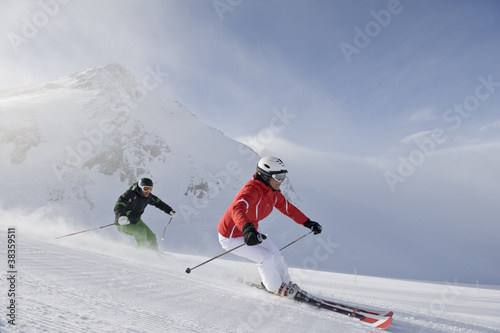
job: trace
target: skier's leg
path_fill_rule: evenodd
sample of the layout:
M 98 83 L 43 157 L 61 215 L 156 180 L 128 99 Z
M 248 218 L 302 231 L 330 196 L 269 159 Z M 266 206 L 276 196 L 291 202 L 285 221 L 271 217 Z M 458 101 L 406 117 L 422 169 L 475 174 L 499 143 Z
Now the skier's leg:
M 134 236 L 136 241 L 136 247 L 139 249 L 151 249 L 157 251 L 158 247 L 157 243 L 156 236 L 146 224 L 141 220 L 137 224 L 133 224 L 123 225 L 117 226 L 117 228 L 121 233 Z
M 133 225 L 129 224 L 130 225 L 119 225 L 117 226 L 117 230 L 121 233 L 130 236 L 135 236 L 134 232 L 134 228 Z
M 146 235 L 144 230 L 141 225 L 140 226 L 138 222 L 137 224 L 133 224 L 121 225 L 116 228 L 121 232 L 121 233 L 135 237 L 136 244 L 136 248 L 142 248 L 144 244 L 146 241 Z
M 243 246 L 231 252 L 237 255 L 248 259 L 257 263 L 257 267 L 262 278 L 262 282 L 268 291 L 278 291 L 283 281 L 282 280 L 280 272 L 276 264 L 275 253 L 268 248 L 276 247 L 272 241 L 268 238 L 258 245 L 252 246 Z M 219 241 L 225 250 L 229 250 L 244 243 L 244 237 L 230 238 L 226 238 L 220 235 L 219 236 Z
M 286 263 L 284 257 L 277 246 L 271 241 L 268 238 L 262 242 L 261 245 L 266 248 L 273 253 L 276 268 L 278 271 L 280 275 L 281 279 L 281 281 L 286 283 L 287 285 L 290 281 L 290 277 L 287 264 Z
M 156 236 L 148 226 L 141 220 L 135 225 L 137 228 L 138 233 L 134 236 L 136 237 L 137 248 L 148 249 L 155 250 L 153 251 L 158 251 L 158 247 L 157 240 Z

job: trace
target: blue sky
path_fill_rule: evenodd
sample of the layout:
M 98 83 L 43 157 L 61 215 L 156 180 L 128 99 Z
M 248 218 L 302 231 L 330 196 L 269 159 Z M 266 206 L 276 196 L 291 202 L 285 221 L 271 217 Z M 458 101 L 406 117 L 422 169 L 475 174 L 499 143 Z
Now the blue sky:
M 286 109 L 297 118 L 279 136 L 295 143 L 325 151 L 333 151 L 359 156 L 380 155 L 398 147 L 400 141 L 408 135 L 442 125 L 442 116 L 446 109 L 473 93 L 479 76 L 492 75 L 494 81 L 500 81 L 497 57 L 500 44 L 498 36 L 500 4 L 496 1 L 321 1 L 251 1 L 245 0 L 187 1 L 109 1 L 102 3 L 47 0 L 23 5 L 11 1 L 2 3 L 2 75 L 0 88 L 43 82 L 87 68 L 117 62 L 127 65 L 140 78 L 145 75 L 145 68 L 158 66 L 170 76 L 161 87 L 170 98 L 179 100 L 202 120 L 234 138 L 257 135 L 273 117 L 273 109 Z M 492 110 L 500 97 L 494 95 L 481 106 L 481 110 L 460 129 L 465 132 L 470 127 L 488 126 L 499 119 Z M 342 42 L 355 47 L 357 30 L 365 34 L 362 47 L 347 57 L 341 49 Z M 26 27 L 28 21 L 37 29 L 36 34 Z M 25 40 L 16 45 L 13 34 Z
M 0 69 L 0 89 L 44 82 L 92 67 L 118 62 L 132 70 L 139 81 L 153 68 L 168 74 L 158 88 L 166 98 L 179 101 L 202 121 L 221 130 L 229 136 L 250 144 L 260 153 L 280 156 L 296 173 L 290 173 L 307 207 L 321 195 L 375 209 L 399 221 L 446 233 L 452 228 L 457 244 L 483 236 L 483 244 L 493 244 L 500 232 L 498 200 L 500 196 L 500 61 L 500 1 L 433 0 L 307 1 L 289 0 L 253 1 L 249 0 L 107 1 L 69 1 L 43 0 L 27 2 L 3 1 L 0 5 Z

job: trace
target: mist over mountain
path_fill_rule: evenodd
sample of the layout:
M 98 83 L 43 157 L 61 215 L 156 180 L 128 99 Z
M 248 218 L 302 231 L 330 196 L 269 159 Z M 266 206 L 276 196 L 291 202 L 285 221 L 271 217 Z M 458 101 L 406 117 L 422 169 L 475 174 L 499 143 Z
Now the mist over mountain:
M 77 227 L 93 227 L 113 222 L 113 206 L 120 194 L 141 177 L 151 177 L 155 183 L 154 193 L 174 208 L 179 213 L 169 227 L 172 236 L 168 245 L 178 250 L 199 251 L 221 251 L 216 236 L 216 225 L 235 194 L 252 175 L 259 157 L 252 149 L 226 136 L 221 132 L 202 123 L 179 102 L 161 98 L 154 89 L 153 76 L 147 85 L 139 83 L 126 68 L 118 63 L 86 70 L 44 84 L 0 91 L 2 122 L 0 138 L 2 170 L 8 170 L 9 178 L 4 183 L 4 190 L 10 194 L 1 198 L 3 208 L 19 208 L 30 210 L 48 206 L 57 214 L 62 214 Z M 168 220 L 164 213 L 152 207 L 147 209 L 144 218 L 157 234 Z M 297 205 L 301 200 L 287 181 L 282 190 Z
M 22 211 L 26 213 L 41 212 L 74 231 L 101 226 L 113 222 L 113 207 L 117 199 L 133 182 L 142 177 L 151 177 L 155 183 L 154 193 L 178 212 L 168 228 L 165 241 L 159 243 L 163 250 L 193 254 L 216 255 L 222 251 L 217 239 L 216 224 L 242 185 L 251 178 L 260 156 L 249 147 L 225 135 L 220 131 L 201 122 L 178 101 L 166 99 L 157 91 L 158 79 L 152 68 L 149 76 L 139 80 L 124 66 L 117 63 L 85 70 L 44 84 L 0 90 L 0 169 L 2 173 L 3 194 L 0 198 L 0 210 Z M 426 280 L 456 280 L 472 283 L 478 279 L 485 284 L 498 284 L 500 273 L 497 263 L 498 249 L 489 240 L 494 235 L 467 238 L 467 243 L 462 242 L 464 233 L 450 223 L 431 225 L 434 219 L 422 220 L 419 201 L 388 200 L 385 195 L 373 195 L 375 186 L 370 179 L 382 179 L 380 170 L 355 161 L 337 160 L 335 164 L 319 163 L 315 174 L 311 172 L 311 161 L 318 161 L 318 157 L 297 150 L 296 156 L 284 160 L 288 167 L 299 172 L 291 172 L 281 188 L 285 196 L 311 218 L 325 226 L 322 234 L 305 238 L 284 253 L 290 266 L 352 274 L 355 268 L 360 274 Z M 277 212 L 261 223 L 262 231 L 270 234 L 277 245 L 282 246 L 308 232 Z M 160 238 L 169 216 L 150 206 L 142 218 Z M 134 246 L 133 238 L 118 233 L 113 227 L 97 231 L 102 235 Z M 296 173 L 304 173 L 313 180 L 309 184 L 293 187 Z M 361 183 L 359 179 L 366 179 L 366 188 L 358 188 L 351 184 Z M 326 181 L 331 182 L 323 186 L 315 185 Z

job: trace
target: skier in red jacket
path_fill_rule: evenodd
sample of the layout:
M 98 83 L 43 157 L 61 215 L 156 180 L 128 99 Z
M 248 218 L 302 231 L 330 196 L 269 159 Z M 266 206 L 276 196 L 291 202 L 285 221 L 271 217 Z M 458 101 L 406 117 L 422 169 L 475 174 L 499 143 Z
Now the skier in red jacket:
M 268 156 L 263 158 L 258 162 L 257 169 L 252 180 L 248 181 L 238 193 L 218 224 L 219 241 L 224 249 L 228 250 L 244 243 L 248 245 L 235 249 L 232 253 L 256 262 L 263 284 L 267 290 L 293 299 L 300 288 L 289 279 L 288 267 L 283 256 L 276 245 L 268 238 L 259 232 L 259 222 L 268 216 L 275 207 L 285 215 L 291 218 L 296 222 L 312 230 L 315 234 L 319 234 L 322 229 L 320 224 L 312 221 L 286 199 L 279 189 L 288 171 L 280 159 Z

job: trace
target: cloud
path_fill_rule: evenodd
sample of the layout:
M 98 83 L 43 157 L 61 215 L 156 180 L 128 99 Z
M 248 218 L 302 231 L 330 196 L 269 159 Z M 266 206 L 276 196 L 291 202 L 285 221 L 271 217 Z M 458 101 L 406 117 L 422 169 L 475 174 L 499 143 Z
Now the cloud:
M 402 143 L 406 144 L 414 142 L 418 140 L 429 136 L 432 135 L 432 131 L 428 130 L 424 131 L 422 131 L 408 135 L 401 140 L 401 144 Z
M 433 120 L 437 118 L 434 108 L 429 107 L 417 111 L 411 114 L 408 119 L 407 121 L 410 122 L 423 122 Z
M 493 129 L 500 128 L 500 120 L 498 120 L 494 122 L 486 125 L 479 128 L 480 131 L 487 131 Z
M 391 164 L 396 169 L 401 162 L 397 157 L 379 156 L 358 156 L 321 151 L 298 145 L 278 137 L 274 140 L 262 151 L 262 155 L 274 155 L 282 158 L 289 169 L 292 182 L 303 189 L 304 193 L 343 198 L 364 207 L 371 207 L 402 220 L 408 219 L 411 213 L 411 220 L 421 220 L 422 227 L 431 226 L 436 216 L 446 213 L 450 218 L 440 220 L 439 224 L 463 228 L 467 228 L 470 218 L 475 215 L 483 217 L 474 223 L 490 228 L 490 222 L 497 218 L 497 206 L 494 201 L 500 194 L 499 178 L 500 162 L 500 142 L 480 143 L 473 143 L 457 147 L 440 149 L 425 157 L 422 164 L 415 166 L 414 172 L 397 185 L 396 191 L 392 193 L 384 177 L 384 173 Z

